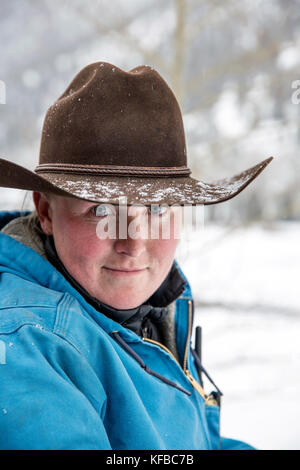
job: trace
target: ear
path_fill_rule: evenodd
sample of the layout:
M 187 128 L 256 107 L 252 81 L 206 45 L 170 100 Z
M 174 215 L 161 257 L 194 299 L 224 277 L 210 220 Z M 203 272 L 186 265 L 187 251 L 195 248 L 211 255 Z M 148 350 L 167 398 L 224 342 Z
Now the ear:
M 49 235 L 53 234 L 52 221 L 52 209 L 50 203 L 50 201 L 44 193 L 36 192 L 34 190 L 33 195 L 33 199 L 34 203 L 39 219 L 42 229 L 44 233 Z

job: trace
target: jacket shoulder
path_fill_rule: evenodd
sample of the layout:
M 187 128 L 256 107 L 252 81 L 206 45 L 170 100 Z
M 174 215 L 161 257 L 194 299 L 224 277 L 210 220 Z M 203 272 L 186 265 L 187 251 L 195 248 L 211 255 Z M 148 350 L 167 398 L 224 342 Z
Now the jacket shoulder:
M 90 355 L 90 344 L 96 336 L 107 341 L 107 335 L 100 325 L 96 325 L 84 307 L 75 297 L 68 292 L 57 291 L 40 285 L 32 281 L 26 280 L 21 278 L 15 274 L 7 273 L 0 273 L 0 334 L 10 334 L 15 332 L 24 326 L 27 326 L 43 330 L 45 334 L 50 333 L 54 341 L 57 336 L 69 343 L 78 351 L 87 357 Z
M 24 324 L 28 324 L 52 330 L 55 324 L 57 309 L 65 295 L 63 292 L 55 291 L 31 281 L 23 278 L 15 274 L 6 272 L 0 274 L 0 333 L 11 332 L 18 328 Z

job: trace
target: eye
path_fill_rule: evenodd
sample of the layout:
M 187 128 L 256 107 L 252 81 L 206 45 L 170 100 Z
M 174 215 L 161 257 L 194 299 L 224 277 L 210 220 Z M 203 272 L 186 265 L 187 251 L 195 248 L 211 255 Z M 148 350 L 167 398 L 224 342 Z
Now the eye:
M 149 209 L 150 214 L 155 215 L 161 216 L 161 215 L 165 214 L 168 210 L 168 206 L 162 205 L 152 204 L 150 208 Z
M 114 214 L 114 210 L 112 209 L 110 205 L 102 204 L 100 205 L 94 206 L 92 209 L 93 214 L 97 217 L 106 217 L 106 216 Z

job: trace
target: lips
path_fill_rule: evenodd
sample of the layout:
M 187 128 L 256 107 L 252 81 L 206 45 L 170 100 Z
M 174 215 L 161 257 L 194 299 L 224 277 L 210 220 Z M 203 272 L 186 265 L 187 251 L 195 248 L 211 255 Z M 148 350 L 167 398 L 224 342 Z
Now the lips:
M 124 279 L 133 277 L 137 277 L 144 273 L 146 270 L 146 268 L 141 268 L 134 270 L 126 268 L 122 268 L 122 271 L 120 268 L 116 268 L 104 267 L 105 270 L 110 278 L 119 279 Z
M 147 268 L 133 268 L 135 269 L 121 268 L 105 267 L 104 268 L 112 271 L 123 272 L 129 272 L 127 273 L 133 272 L 137 272 L 145 270 Z

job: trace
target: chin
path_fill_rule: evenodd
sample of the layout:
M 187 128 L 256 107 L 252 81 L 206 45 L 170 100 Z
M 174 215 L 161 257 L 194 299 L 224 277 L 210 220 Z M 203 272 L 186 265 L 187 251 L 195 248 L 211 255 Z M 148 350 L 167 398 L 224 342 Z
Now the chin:
M 143 302 L 142 300 L 141 302 L 133 303 L 121 303 L 107 304 L 116 309 L 121 310 L 128 310 L 133 309 L 140 306 Z

